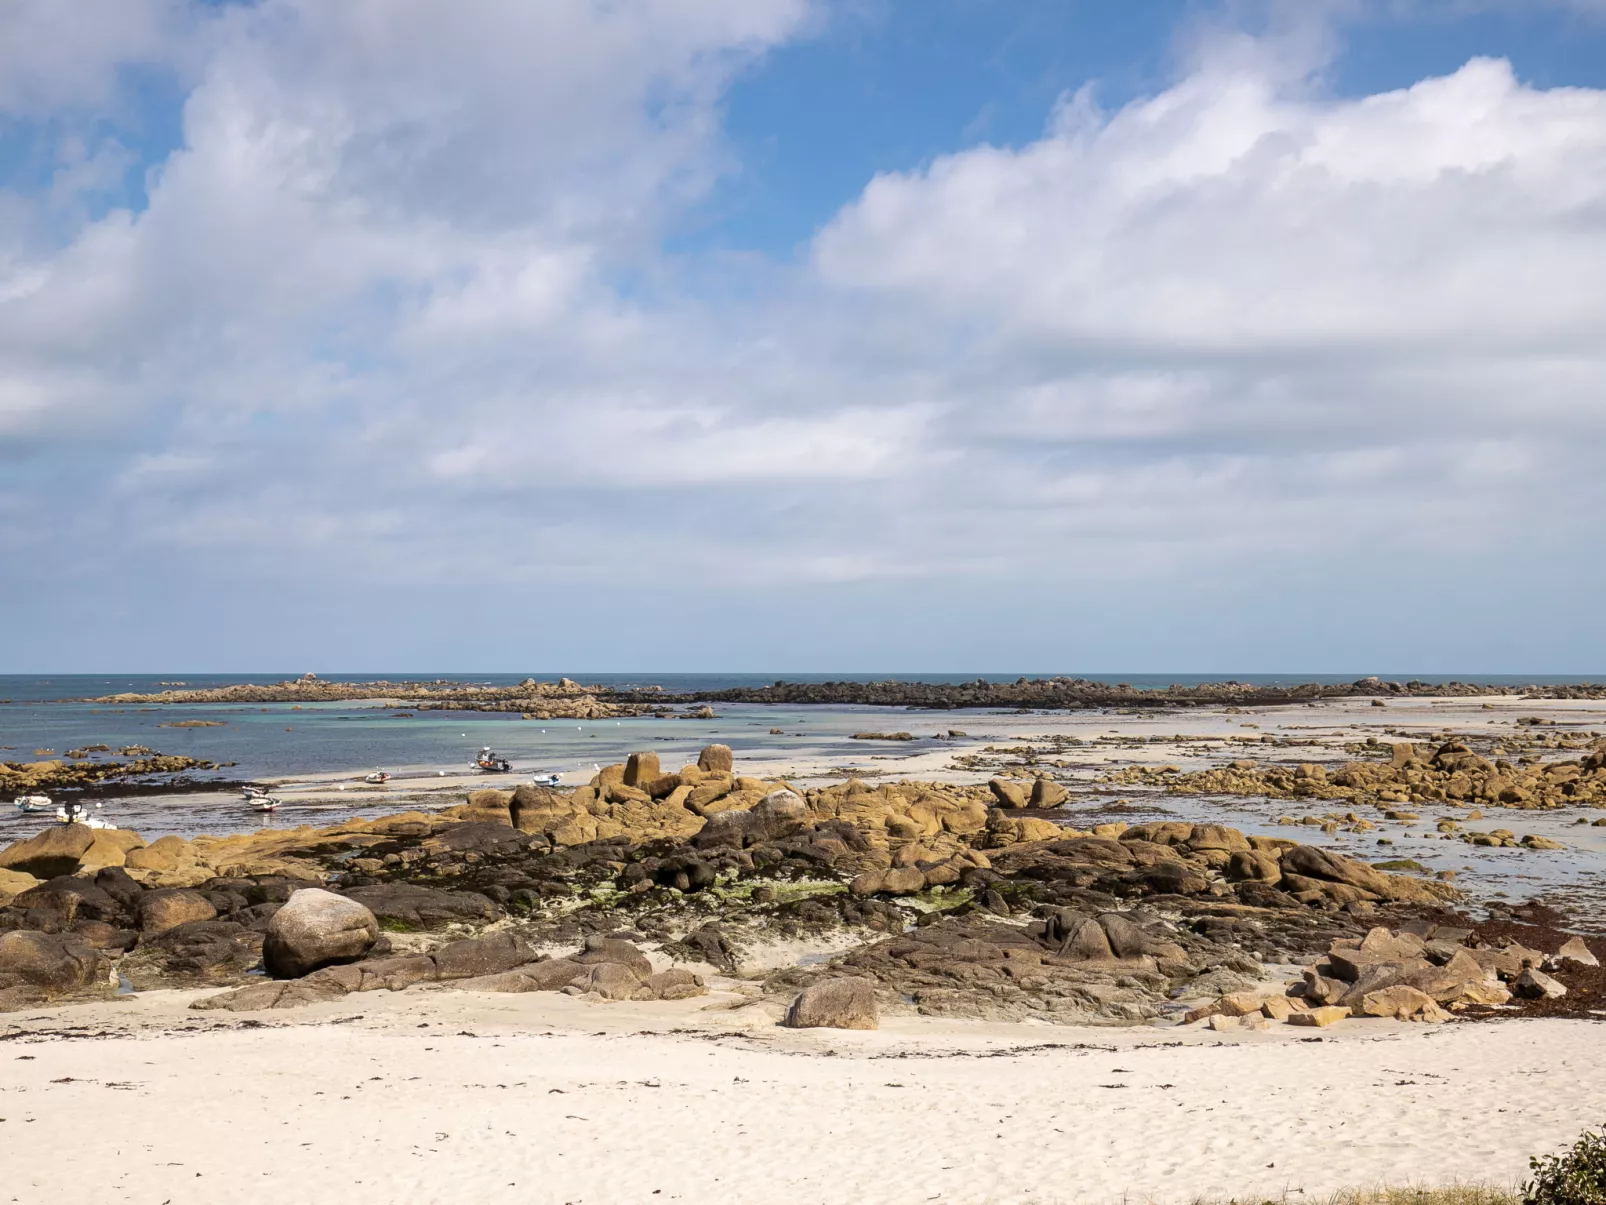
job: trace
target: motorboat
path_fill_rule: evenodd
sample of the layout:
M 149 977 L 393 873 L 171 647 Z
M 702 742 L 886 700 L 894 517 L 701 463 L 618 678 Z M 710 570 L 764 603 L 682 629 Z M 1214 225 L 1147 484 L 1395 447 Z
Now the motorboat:
M 267 788 L 259 787 L 252 785 L 248 785 L 242 788 L 244 800 L 248 803 L 264 800 L 270 798 L 270 793 Z
M 249 810 L 256 813 L 273 813 L 281 806 L 281 801 L 274 797 L 264 795 L 248 801 Z
M 561 779 L 561 775 L 557 773 L 551 773 L 543 775 L 536 775 L 531 780 L 531 785 L 542 787 L 554 788 L 560 785 Z
M 386 772 L 382 770 L 378 770 L 365 776 L 364 782 L 368 784 L 380 785 L 388 782 L 391 776 Z
M 480 771 L 484 773 L 507 773 L 512 771 L 510 760 L 494 752 L 489 745 L 481 749 L 473 764 Z
M 24 814 L 46 813 L 54 810 L 55 805 L 48 795 L 40 794 L 30 794 L 17 797 L 14 805 L 17 810 Z
M 117 826 L 101 819 L 91 813 L 84 803 L 72 801 L 57 808 L 55 819 L 62 824 L 79 824 L 91 829 L 104 830 L 115 830 Z M 94 807 L 99 810 L 103 805 L 97 802 Z

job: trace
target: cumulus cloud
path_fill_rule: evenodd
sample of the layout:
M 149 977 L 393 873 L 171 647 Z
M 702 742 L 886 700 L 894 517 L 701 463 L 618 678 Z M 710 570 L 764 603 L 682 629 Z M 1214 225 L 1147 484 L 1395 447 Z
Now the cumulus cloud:
M 73 88 L 18 73 L 0 105 L 48 126 L 60 113 L 129 103 L 127 64 L 165 64 L 183 88 L 182 145 L 149 165 L 137 207 L 76 204 L 126 168 L 116 147 L 68 146 L 50 188 L 0 197 L 0 450 L 14 470 L 0 482 L 0 550 L 67 587 L 99 547 L 242 583 L 396 570 L 422 586 L 460 581 L 466 548 L 494 549 L 499 581 L 531 583 L 556 574 L 582 592 L 646 571 L 699 599 L 726 589 L 931 589 L 922 605 L 996 619 L 1022 575 L 1056 593 L 1163 587 L 1267 591 L 1328 564 L 1382 580 L 1520 549 L 1562 561 L 1606 501 L 1590 454 L 1606 433 L 1600 329 L 1606 316 L 1606 92 L 1530 88 L 1494 59 L 1388 94 L 1344 99 L 1323 92 L 1318 57 L 1292 62 L 1264 39 L 1209 39 L 1173 86 L 1108 112 L 1090 89 L 1064 98 L 1030 144 L 974 147 L 873 181 L 818 233 L 802 266 L 763 265 L 725 294 L 661 248 L 684 214 L 736 165 L 721 138 L 720 105 L 730 82 L 817 17 L 807 0 L 482 0 L 458 5 L 280 0 L 220 7 L 145 0 L 72 49 Z M 8 9 L 13 31 L 51 19 L 46 5 Z
M 1207 549 L 1246 530 L 1265 548 L 1291 548 L 1316 536 L 1341 542 L 1456 539 L 1494 545 L 1535 517 L 1513 497 L 1557 496 L 1557 471 L 1582 472 L 1585 447 L 1606 433 L 1598 387 L 1606 372 L 1597 334 L 1606 311 L 1606 94 L 1582 89 L 1531 90 L 1502 61 L 1476 60 L 1454 74 L 1393 93 L 1340 101 L 1208 65 L 1164 93 L 1106 114 L 1084 93 L 1063 102 L 1043 139 L 1022 148 L 983 147 L 939 159 L 919 172 L 881 176 L 816 239 L 814 266 L 825 282 L 874 313 L 922 314 L 935 346 L 962 342 L 965 372 L 987 384 L 966 389 L 955 433 L 1033 464 L 1038 521 L 1056 514 L 1062 530 L 1145 532 L 1133 517 L 1149 512 L 1148 539 L 1191 519 Z M 1575 509 L 1551 517 L 1577 535 L 1600 494 L 1587 486 L 1561 491 Z

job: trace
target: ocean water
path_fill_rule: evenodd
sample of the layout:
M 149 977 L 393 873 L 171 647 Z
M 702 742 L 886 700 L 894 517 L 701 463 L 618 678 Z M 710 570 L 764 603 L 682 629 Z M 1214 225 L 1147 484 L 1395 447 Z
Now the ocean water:
M 571 771 L 614 759 L 629 748 L 684 745 L 689 752 L 713 739 L 743 748 L 816 753 L 862 729 L 939 731 L 963 725 L 963 713 L 839 706 L 718 705 L 718 720 L 526 721 L 507 713 L 408 711 L 358 703 L 112 706 L 86 701 L 122 692 L 153 693 L 168 688 L 213 688 L 232 684 L 280 682 L 298 674 L 173 675 L 0 675 L 0 760 L 28 760 L 100 743 L 116 748 L 132 744 L 232 765 L 215 776 L 230 779 L 284 778 L 380 767 L 420 772 L 466 765 L 481 746 L 491 745 L 530 772 Z M 570 674 L 579 681 L 610 686 L 658 686 L 676 692 L 710 691 L 777 681 L 886 680 L 955 682 L 1053 676 L 1049 674 L 817 675 L 753 674 Z M 527 674 L 326 674 L 326 680 L 459 681 L 495 685 L 514 685 L 528 677 L 555 681 L 562 673 Z M 1143 689 L 1221 680 L 1232 675 L 1102 675 Z M 1266 685 L 1352 681 L 1360 675 L 1236 675 L 1239 681 Z M 1483 676 L 1477 680 L 1515 685 L 1579 679 Z M 170 725 L 181 720 L 211 720 L 217 727 L 177 728 Z
M 780 707 L 720 704 L 716 720 L 667 720 L 650 717 L 586 721 L 526 721 L 514 713 L 409 711 L 346 703 L 239 705 L 176 705 L 153 708 L 124 708 L 64 702 L 0 705 L 0 760 L 30 760 L 92 745 L 142 745 L 163 753 L 233 764 L 214 775 L 231 780 L 307 776 L 381 767 L 395 774 L 467 767 L 480 747 L 488 745 L 510 758 L 520 772 L 569 772 L 616 760 L 620 748 L 659 748 L 664 762 L 715 740 L 743 748 L 813 750 L 868 728 L 916 728 L 931 733 L 959 726 L 955 712 L 921 712 L 863 707 Z M 175 721 L 208 720 L 218 726 L 172 727 Z

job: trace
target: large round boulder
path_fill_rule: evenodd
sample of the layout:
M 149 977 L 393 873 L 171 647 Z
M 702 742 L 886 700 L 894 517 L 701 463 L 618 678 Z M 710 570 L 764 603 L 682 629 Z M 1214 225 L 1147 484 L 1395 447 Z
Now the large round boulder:
M 270 920 L 263 943 L 263 963 L 268 973 L 278 978 L 297 978 L 325 965 L 354 961 L 366 954 L 378 938 L 378 923 L 373 913 L 361 903 L 316 887 L 295 891 Z
M 863 977 L 845 977 L 820 981 L 804 989 L 792 1002 L 782 1023 L 785 1027 L 798 1028 L 827 1027 L 833 1028 L 871 1030 L 878 1028 L 878 1011 L 874 981 Z

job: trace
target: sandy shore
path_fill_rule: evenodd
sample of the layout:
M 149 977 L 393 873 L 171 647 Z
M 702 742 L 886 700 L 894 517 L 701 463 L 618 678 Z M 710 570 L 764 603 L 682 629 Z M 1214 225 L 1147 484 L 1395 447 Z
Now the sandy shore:
M 1315 1200 L 1338 1187 L 1518 1180 L 1530 1153 L 1556 1148 L 1606 1113 L 1606 1031 L 1589 1022 L 1533 1020 L 1427 1028 L 1369 1021 L 1311 1036 L 1013 1026 L 892 1018 L 876 1033 L 781 1030 L 758 1008 L 711 1012 L 703 1001 L 601 1006 L 549 995 L 501 997 L 417 990 L 341 1001 L 255 1024 L 185 1011 L 193 993 L 169 993 L 10 1018 L 0 1035 L 0 1200 L 29 1203 L 81 1198 L 135 1202 L 587 1202 L 711 1201 L 852 1203 L 1177 1201 L 1248 1192 Z

